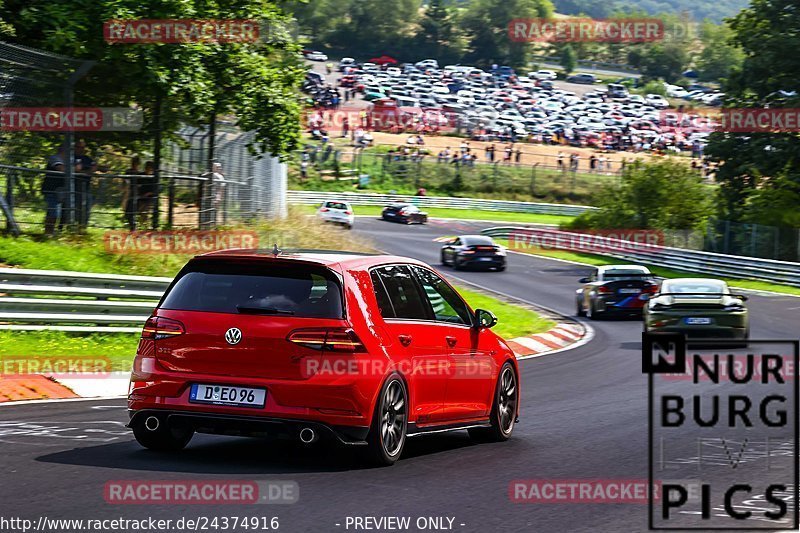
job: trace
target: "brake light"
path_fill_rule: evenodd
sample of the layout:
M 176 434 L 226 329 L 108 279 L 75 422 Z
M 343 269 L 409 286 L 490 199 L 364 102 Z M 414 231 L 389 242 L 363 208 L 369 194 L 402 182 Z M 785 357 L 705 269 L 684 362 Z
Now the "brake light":
M 330 209 L 324 207 L 320 209 L 320 212 L 328 212 L 329 210 Z
M 367 351 L 363 344 L 352 329 L 346 328 L 315 328 L 313 329 L 300 329 L 292 331 L 286 339 L 291 342 L 309 349 L 324 351 L 356 353 Z
M 142 331 L 141 339 L 158 340 L 175 336 L 185 333 L 184 327 L 182 323 L 176 320 L 162 317 L 150 317 L 146 322 Z
M 344 214 L 349 215 L 353 214 L 352 213 L 351 211 L 347 210 L 344 213 Z
M 137 356 L 134 359 L 131 377 L 131 382 L 138 381 L 147 381 L 151 379 L 155 369 L 156 359 L 153 357 L 144 357 Z
M 597 292 L 600 293 L 611 293 L 612 291 L 613 290 L 605 286 L 600 286 L 597 288 Z
M 644 291 L 646 293 L 652 294 L 656 294 L 658 291 L 658 285 L 654 284 L 649 284 L 645 286 Z

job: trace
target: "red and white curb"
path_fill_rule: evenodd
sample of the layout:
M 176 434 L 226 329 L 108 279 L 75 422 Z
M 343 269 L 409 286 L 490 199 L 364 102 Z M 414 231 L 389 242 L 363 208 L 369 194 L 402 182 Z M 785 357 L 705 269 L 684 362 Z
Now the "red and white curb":
M 580 324 L 564 322 L 543 333 L 535 334 L 523 337 L 519 337 L 506 341 L 509 346 L 515 353 L 518 359 L 534 357 L 548 354 L 563 350 L 579 343 L 583 343 L 588 340 L 589 330 Z

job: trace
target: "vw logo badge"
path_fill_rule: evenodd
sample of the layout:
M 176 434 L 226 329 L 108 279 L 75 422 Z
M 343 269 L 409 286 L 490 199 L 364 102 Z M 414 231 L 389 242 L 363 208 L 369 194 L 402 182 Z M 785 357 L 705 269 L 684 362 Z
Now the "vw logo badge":
M 236 328 L 231 328 L 226 331 L 225 335 L 225 339 L 228 344 L 232 345 L 236 345 L 241 341 L 242 337 L 242 333 L 240 329 Z

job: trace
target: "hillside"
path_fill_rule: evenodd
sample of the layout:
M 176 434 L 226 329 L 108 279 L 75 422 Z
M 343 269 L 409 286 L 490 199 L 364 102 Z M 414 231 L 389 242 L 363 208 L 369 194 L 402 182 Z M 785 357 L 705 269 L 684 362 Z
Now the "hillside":
M 615 11 L 632 9 L 643 10 L 649 13 L 678 13 L 687 12 L 697 21 L 707 18 L 715 22 L 720 22 L 723 18 L 732 16 L 749 4 L 748 0 L 611 0 L 607 2 L 598 2 L 594 0 L 552 0 L 557 12 L 570 15 L 585 14 L 597 18 L 602 18 L 611 14 Z

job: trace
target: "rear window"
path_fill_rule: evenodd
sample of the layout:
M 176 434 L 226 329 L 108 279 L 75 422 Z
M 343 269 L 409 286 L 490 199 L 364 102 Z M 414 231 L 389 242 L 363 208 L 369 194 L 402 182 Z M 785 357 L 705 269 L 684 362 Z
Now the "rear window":
M 160 307 L 164 309 L 239 314 L 255 314 L 337 319 L 343 317 L 342 293 L 340 281 L 333 272 L 323 267 L 294 263 L 290 265 L 268 264 L 261 262 L 251 264 L 198 261 L 189 264 L 164 299 Z
M 330 202 L 326 202 L 325 207 L 335 209 L 343 210 L 347 210 L 348 208 L 347 204 L 343 203 L 344 202 L 328 201 Z
M 653 274 L 644 272 L 640 270 L 632 270 L 616 269 L 614 270 L 608 270 L 603 273 L 604 279 L 637 278 L 652 278 Z
M 465 237 L 463 240 L 464 244 L 468 246 L 493 246 L 493 239 L 486 237 Z

